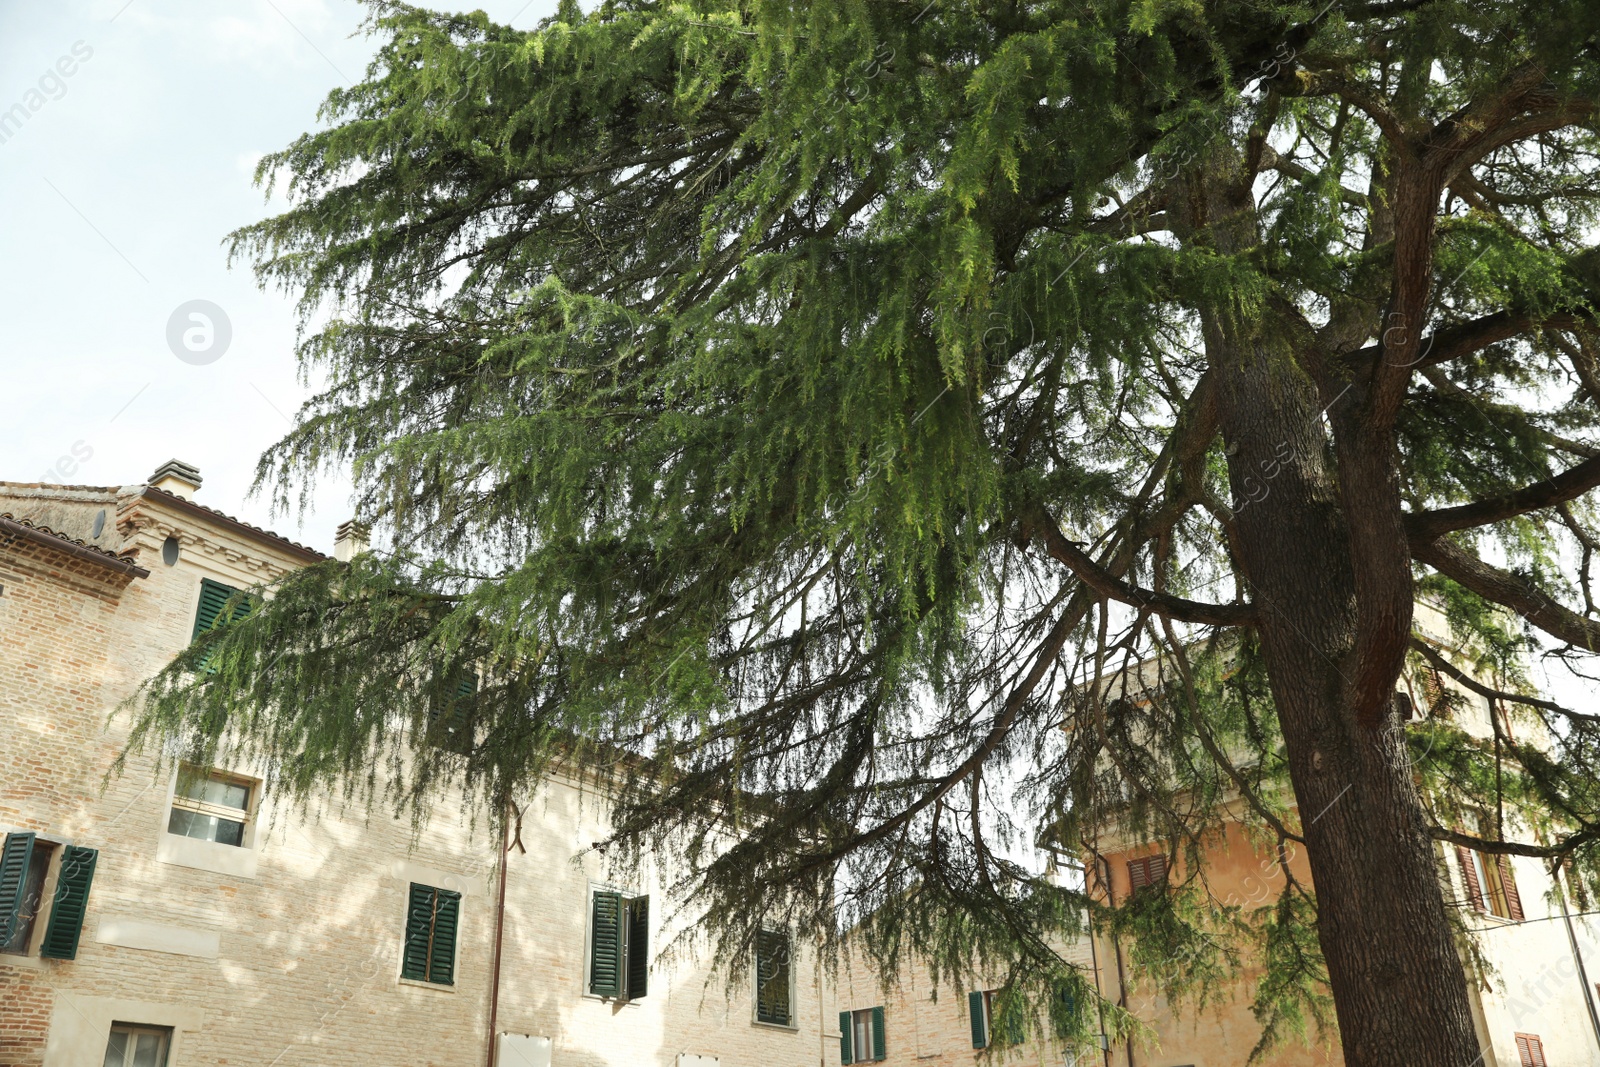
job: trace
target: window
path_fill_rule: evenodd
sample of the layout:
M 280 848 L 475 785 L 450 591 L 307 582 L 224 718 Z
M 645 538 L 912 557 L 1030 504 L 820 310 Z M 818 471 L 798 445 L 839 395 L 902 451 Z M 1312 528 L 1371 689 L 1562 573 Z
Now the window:
M 986 990 L 969 992 L 969 1017 L 973 1047 L 979 1049 L 987 1047 L 992 1044 L 999 1046 L 1010 1046 L 1022 1043 L 1021 1020 L 1014 1015 L 1008 1016 L 1001 990 Z
M 638 1000 L 648 993 L 649 955 L 649 896 L 628 897 L 613 890 L 598 888 L 591 891 L 587 990 L 592 995 L 628 1000 Z
M 1457 845 L 1457 856 L 1462 872 L 1468 903 L 1476 911 L 1519 922 L 1525 918 L 1509 857 L 1488 855 Z
M 873 1008 L 840 1012 L 841 1050 L 841 1064 L 847 1064 L 881 1061 L 886 1058 L 885 1020 L 884 1010 L 882 1006 Z
M 73 845 L 58 846 L 38 840 L 32 832 L 7 833 L 0 848 L 0 948 L 11 954 L 29 955 L 37 939 L 38 956 L 69 961 L 75 958 L 98 854 L 96 850 Z M 44 890 L 52 862 L 56 862 L 54 890 L 46 907 Z M 48 916 L 42 940 L 34 938 L 39 919 Z
M 1166 886 L 1168 865 L 1166 857 L 1161 852 L 1140 859 L 1128 860 L 1127 865 L 1131 894 L 1151 887 Z
M 756 1022 L 785 1026 L 793 1026 L 792 999 L 792 968 L 790 935 L 785 931 L 762 930 L 757 936 L 755 970 L 756 1004 Z
M 253 788 L 249 781 L 234 776 L 185 766 L 179 771 L 167 830 L 172 834 L 234 846 L 244 846 Z
M 1547 1062 L 1544 1055 L 1540 1038 L 1535 1035 L 1518 1033 L 1514 1035 L 1520 1061 L 1520 1067 L 1547 1067 Z
M 124 1023 L 114 1023 L 111 1029 L 104 1060 L 104 1067 L 166 1067 L 171 1033 L 169 1029 L 138 1026 Z
M 401 978 L 409 980 L 452 986 L 461 893 L 412 883 L 410 887 L 404 942 Z

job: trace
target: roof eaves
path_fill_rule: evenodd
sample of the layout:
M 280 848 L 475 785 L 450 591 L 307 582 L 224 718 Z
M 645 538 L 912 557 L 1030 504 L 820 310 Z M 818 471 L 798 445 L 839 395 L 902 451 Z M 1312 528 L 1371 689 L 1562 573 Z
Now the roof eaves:
M 330 557 L 311 548 L 292 541 L 278 534 L 253 525 L 165 490 L 146 485 L 140 488 L 138 495 L 189 514 L 215 523 L 258 542 L 266 543 L 307 563 L 325 562 Z
M 21 539 L 44 545 L 76 558 L 91 562 L 116 572 L 146 579 L 150 572 L 132 560 L 56 532 L 47 527 L 37 525 L 8 513 L 0 513 L 0 534 L 6 535 L 9 540 Z

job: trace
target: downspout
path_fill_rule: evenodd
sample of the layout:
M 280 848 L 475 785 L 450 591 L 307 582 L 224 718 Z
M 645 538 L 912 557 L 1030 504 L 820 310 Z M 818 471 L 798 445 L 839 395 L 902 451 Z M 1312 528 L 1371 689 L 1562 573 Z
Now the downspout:
M 1558 869 L 1553 866 L 1551 873 L 1557 892 L 1573 958 L 1577 966 L 1578 975 L 1585 1005 L 1595 1034 L 1597 1044 L 1600 1044 L 1600 1015 L 1597 1011 L 1592 992 L 1566 900 L 1566 891 L 1562 883 Z
M 1111 1059 L 1110 1044 L 1106 1033 L 1103 1006 L 1103 991 L 1101 985 L 1101 975 L 1094 932 L 1091 926 L 1088 937 L 1091 953 L 1091 961 L 1095 979 L 1096 1003 L 1099 1028 L 1100 1044 L 1104 1059 L 1105 1067 L 1111 1067 Z
M 486 1067 L 496 1067 L 497 1051 L 498 999 L 500 984 L 508 858 L 512 843 L 512 812 L 516 812 L 517 833 L 516 841 L 520 849 L 520 813 L 508 796 L 505 802 L 506 807 L 502 846 L 499 858 L 499 881 L 495 919 L 495 935 L 492 968 Z
M 1119 939 L 1113 930 L 1111 934 L 1112 944 L 1117 965 L 1119 992 L 1119 1006 L 1126 1010 L 1128 1006 L 1126 979 Z M 1101 864 L 1106 888 L 1108 908 L 1115 908 L 1112 873 L 1109 861 L 1100 856 L 1096 860 Z M 1134 1056 L 1134 1035 L 1130 1032 L 1127 1043 L 1127 1067 L 1135 1067 Z

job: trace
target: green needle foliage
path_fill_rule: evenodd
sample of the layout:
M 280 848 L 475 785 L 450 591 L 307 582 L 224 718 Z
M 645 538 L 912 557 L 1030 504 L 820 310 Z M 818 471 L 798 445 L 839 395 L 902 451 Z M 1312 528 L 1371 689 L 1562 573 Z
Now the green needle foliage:
M 744 959 L 760 925 L 789 921 L 837 939 L 851 929 L 887 970 L 912 951 L 952 978 L 979 960 L 1009 968 L 1007 1022 L 1075 1041 L 1134 1026 L 1057 952 L 1088 920 L 1117 931 L 1156 987 L 1204 1002 L 1247 962 L 1267 968 L 1255 1001 L 1263 1045 L 1326 1023 L 1330 985 L 1349 1064 L 1465 1063 L 1476 1049 L 1429 836 L 1600 870 L 1600 733 L 1595 719 L 1529 698 L 1520 671 L 1541 629 L 1577 664 L 1600 637 L 1588 574 L 1597 535 L 1583 492 L 1600 482 L 1600 341 L 1593 315 L 1598 7 L 1587 0 L 1515 5 L 1485 0 L 1079 0 L 970 4 L 933 0 L 572 4 L 531 32 L 397 4 L 373 5 L 379 54 L 361 84 L 329 94 L 321 128 L 262 161 L 259 178 L 288 188 L 290 209 L 232 235 L 233 253 L 303 301 L 303 368 L 322 390 L 262 462 L 259 482 L 287 509 L 321 472 L 347 469 L 388 550 L 291 574 L 253 615 L 206 635 L 143 691 L 137 738 L 175 737 L 196 760 L 225 745 L 266 759 L 273 789 L 306 799 L 333 791 L 421 811 L 449 785 L 497 803 L 529 790 L 556 760 L 593 769 L 613 807 L 616 863 L 669 854 L 722 959 Z M 1411 604 L 1422 593 L 1442 602 L 1495 702 L 1552 728 L 1478 742 L 1440 716 L 1406 733 L 1391 695 L 1435 650 L 1411 639 Z M 1169 896 L 1107 901 L 1017 863 L 1043 829 L 1080 856 L 1132 840 L 1166 841 L 1176 881 Z M 1208 885 L 1207 853 L 1236 819 L 1267 856 L 1305 847 L 1317 889 L 1278 876 L 1271 901 L 1221 901 Z M 1531 823 L 1464 819 L 1515 804 L 1544 813 Z

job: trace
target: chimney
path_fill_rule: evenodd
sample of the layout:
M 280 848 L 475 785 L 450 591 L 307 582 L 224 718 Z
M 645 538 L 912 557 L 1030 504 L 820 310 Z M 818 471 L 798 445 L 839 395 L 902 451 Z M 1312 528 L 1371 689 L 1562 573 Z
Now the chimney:
M 337 530 L 333 554 L 335 559 L 341 562 L 348 562 L 357 554 L 367 551 L 370 546 L 369 528 L 363 524 L 351 519 L 341 524 Z
M 192 500 L 195 492 L 201 485 L 202 481 L 198 468 L 177 459 L 171 459 L 156 470 L 150 477 L 147 484 L 151 487 L 161 489 L 188 500 Z

